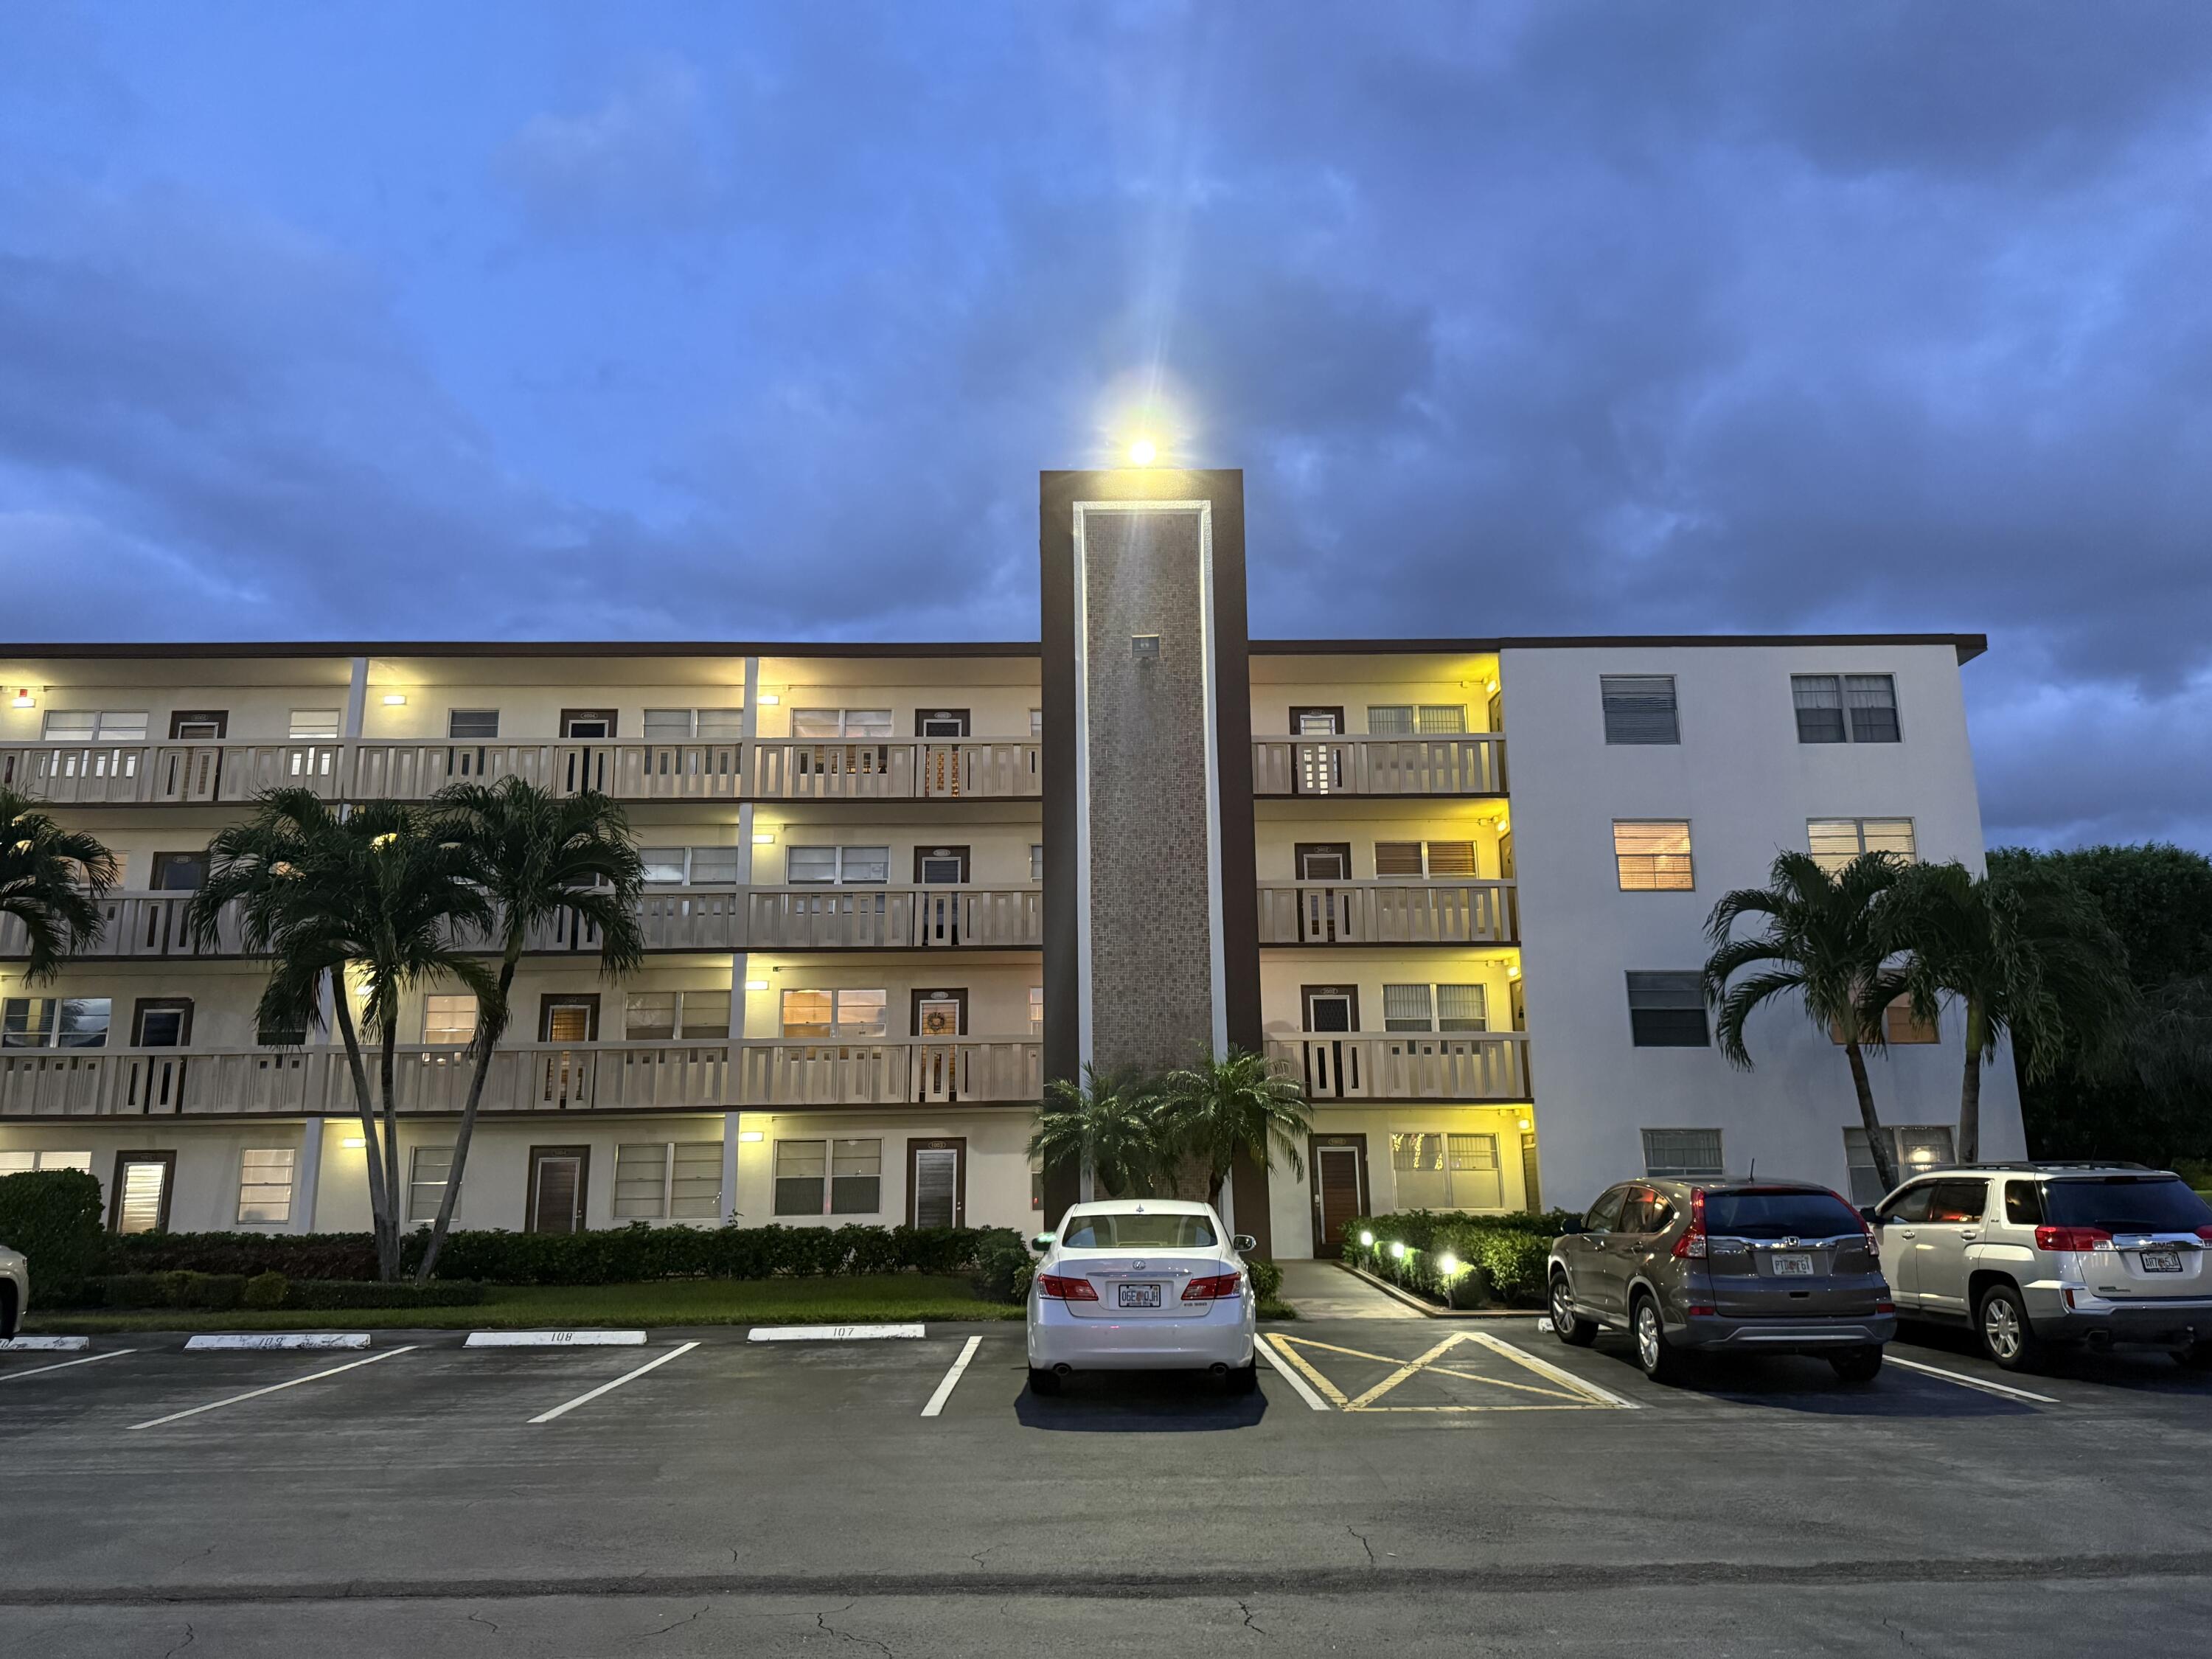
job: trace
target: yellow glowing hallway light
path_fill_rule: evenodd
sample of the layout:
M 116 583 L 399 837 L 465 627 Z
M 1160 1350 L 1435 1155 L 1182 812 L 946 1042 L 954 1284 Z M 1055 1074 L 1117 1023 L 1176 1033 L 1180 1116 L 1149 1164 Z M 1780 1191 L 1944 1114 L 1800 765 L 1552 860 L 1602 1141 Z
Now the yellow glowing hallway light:
M 1149 466 L 1157 459 L 1158 450 L 1154 441 L 1147 436 L 1139 435 L 1132 441 L 1127 452 L 1130 463 L 1137 466 Z

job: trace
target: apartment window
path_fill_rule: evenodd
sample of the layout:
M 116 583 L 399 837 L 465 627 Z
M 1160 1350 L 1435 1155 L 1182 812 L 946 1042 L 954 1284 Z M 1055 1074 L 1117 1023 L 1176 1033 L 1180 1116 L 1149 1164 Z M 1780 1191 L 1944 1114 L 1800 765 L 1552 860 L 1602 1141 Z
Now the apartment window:
M 1042 986 L 1028 987 L 1027 1007 L 1028 1011 L 1028 1028 L 1033 1036 L 1042 1033 L 1044 1017 L 1044 994 Z
M 1042 711 L 1041 708 L 1033 708 L 1029 711 L 1030 720 L 1030 734 L 1032 739 L 1041 738 L 1042 727 Z
M 1398 878 L 1474 879 L 1479 873 L 1475 843 L 1470 841 L 1442 842 L 1378 842 L 1376 845 L 1376 872 L 1378 879 Z
M 1644 1128 L 1641 1133 L 1647 1176 L 1654 1177 L 1717 1176 L 1723 1173 L 1722 1133 L 1718 1128 Z
M 276 1027 L 257 1024 L 255 1041 L 258 1046 L 271 1048 L 297 1048 L 305 1046 L 309 1034 L 305 1025 L 295 1027 Z
M 241 1155 L 240 1181 L 236 1219 L 239 1224 L 284 1224 L 289 1222 L 294 1188 L 295 1152 L 292 1148 L 247 1149 Z
M 793 846 L 787 855 L 787 883 L 793 884 L 880 884 L 888 882 L 889 849 L 886 846 L 862 847 Z
M 1395 1032 L 1463 1032 L 1487 1030 L 1486 988 L 1480 984 L 1385 984 L 1383 988 L 1384 1030 Z
M 1711 1042 L 1700 975 L 1693 971 L 1629 971 L 1626 975 L 1633 1045 L 1640 1047 L 1706 1047 Z
M 1031 843 L 1029 849 L 1030 880 L 1034 883 L 1042 881 L 1043 874 L 1044 847 L 1040 843 Z
M 742 736 L 743 711 L 739 708 L 647 708 L 643 714 L 643 737 L 647 743 L 669 743 L 735 740 Z
M 1694 885 L 1691 849 L 1690 825 L 1687 821 L 1615 821 L 1613 829 L 1619 889 L 1623 891 L 1691 890 Z
M 1608 744 L 1673 744 L 1680 742 L 1674 678 L 1671 676 L 1601 676 L 1601 686 L 1605 739 Z
M 716 1219 L 720 1212 L 721 1143 L 707 1142 L 623 1144 L 617 1146 L 613 1213 L 617 1220 Z
M 470 710 L 454 709 L 449 711 L 449 739 L 474 742 L 494 740 L 499 737 L 499 710 Z
M 1900 1182 L 1955 1162 L 1951 1127 L 1944 1125 L 1917 1126 L 1883 1126 L 1881 1132 L 1888 1138 Z M 1876 1169 L 1867 1133 L 1863 1127 L 1846 1127 L 1844 1131 L 1850 1202 L 1858 1207 L 1875 1205 L 1887 1195 Z
M 1888 851 L 1911 862 L 1917 857 L 1913 821 L 1910 818 L 1857 818 L 1808 821 L 1808 850 L 1818 865 L 1832 874 L 1841 871 L 1850 860 L 1866 851 Z
M 90 1173 L 92 1167 L 92 1155 L 89 1151 L 18 1150 L 0 1152 L 0 1176 L 39 1170 L 70 1170 Z
M 112 1016 L 112 998 L 16 998 L 0 1000 L 0 1048 L 97 1048 L 106 1045 Z
M 726 885 L 734 884 L 738 878 L 738 849 L 733 847 L 639 848 L 644 869 L 643 878 L 647 884 Z
M 1893 677 L 1887 674 L 1793 675 L 1791 681 L 1799 742 L 1808 744 L 1844 743 L 1895 743 L 1901 740 Z
M 477 1022 L 477 1003 L 475 996 L 468 994 L 434 994 L 426 997 L 422 1041 L 427 1044 L 460 1046 L 472 1042 Z
M 793 1038 L 852 1038 L 882 1037 L 887 1031 L 888 993 L 882 989 L 787 989 L 781 994 L 781 1035 Z
M 434 1223 L 450 1179 L 453 1149 L 449 1146 L 418 1146 L 411 1150 L 407 1200 L 407 1219 L 411 1222 Z
M 1387 705 L 1368 707 L 1368 733 L 1377 736 L 1449 735 L 1463 734 L 1467 729 L 1467 712 L 1464 705 Z
M 336 740 L 340 735 L 341 711 L 334 709 L 295 710 L 290 711 L 287 736 L 293 740 Z
M 1390 1135 L 1392 1164 L 1396 1182 L 1397 1207 L 1401 1210 L 1452 1208 L 1496 1209 L 1504 1208 L 1503 1181 L 1496 1135 L 1485 1133 L 1395 1133 Z
M 881 1212 L 882 1139 L 878 1139 L 777 1140 L 775 1153 L 774 1213 L 777 1215 L 864 1215 Z
M 793 708 L 791 716 L 793 737 L 802 739 L 830 739 L 842 738 L 867 741 L 888 740 L 893 734 L 892 713 L 887 709 Z
M 191 998 L 140 998 L 134 1006 L 134 1046 L 141 1048 L 179 1048 L 190 1045 L 194 1006 Z
M 654 1041 L 726 1039 L 729 1034 L 732 1001 L 728 991 L 693 990 L 629 994 L 625 1006 L 625 1036 L 629 1041 Z
M 1908 999 L 1898 998 L 1885 1007 L 1883 1020 L 1883 1037 L 1886 1043 L 1893 1045 L 1934 1044 L 1941 1040 L 1937 1023 L 1915 1018 Z M 1830 1024 L 1831 1042 L 1839 1046 L 1844 1039 L 1840 1021 Z
M 117 743 L 145 741 L 148 735 L 148 714 L 143 711 L 83 711 L 49 710 L 44 717 L 43 733 L 46 740 L 58 742 L 94 742 Z

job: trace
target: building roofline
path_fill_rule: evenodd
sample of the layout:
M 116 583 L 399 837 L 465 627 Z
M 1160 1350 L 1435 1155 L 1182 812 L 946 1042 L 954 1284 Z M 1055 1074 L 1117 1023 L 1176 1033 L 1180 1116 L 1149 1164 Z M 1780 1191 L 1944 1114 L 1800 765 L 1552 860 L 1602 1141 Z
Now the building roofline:
M 613 657 L 672 658 L 697 656 L 905 659 L 1016 659 L 1041 655 L 1038 642 L 1017 641 L 898 642 L 686 641 L 293 641 L 257 642 L 142 641 L 0 643 L 0 659 L 112 660 L 159 659 L 256 660 L 343 657 L 509 658 Z M 1951 646 L 1961 665 L 1987 651 L 1985 634 L 1924 634 L 1637 635 L 1408 639 L 1251 640 L 1249 650 L 1260 656 L 1446 655 L 1489 653 L 1504 649 L 1923 646 Z

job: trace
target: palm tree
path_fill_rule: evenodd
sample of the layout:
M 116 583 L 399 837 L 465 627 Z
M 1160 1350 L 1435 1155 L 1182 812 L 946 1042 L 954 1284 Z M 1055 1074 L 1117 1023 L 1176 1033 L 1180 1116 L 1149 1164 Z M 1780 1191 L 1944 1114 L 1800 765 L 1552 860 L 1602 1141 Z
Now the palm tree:
M 98 902 L 118 881 L 118 865 L 110 851 L 90 834 L 64 830 L 33 801 L 14 790 L 0 789 L 0 916 L 13 918 L 22 926 L 28 943 L 25 981 L 38 984 L 56 975 L 67 958 L 95 942 L 104 925 Z
M 483 1008 L 498 997 L 497 982 L 482 958 L 454 946 L 456 934 L 491 923 L 491 903 L 473 883 L 473 852 L 435 820 L 396 802 L 376 802 L 340 811 L 305 788 L 269 791 L 247 822 L 222 830 L 210 844 L 210 874 L 187 911 L 195 939 L 204 948 L 214 944 L 224 907 L 238 903 L 247 950 L 270 957 L 270 975 L 257 1012 L 264 1030 L 304 1030 L 323 1024 L 325 998 L 344 1044 L 367 1153 L 368 1179 L 382 1278 L 399 1277 L 401 1212 L 397 1121 L 396 1049 L 401 998 L 418 986 L 452 979 L 476 994 Z M 379 1044 L 378 1093 L 374 1097 L 361 1045 L 364 1035 Z M 361 1005 L 357 1025 L 350 981 L 357 981 Z
M 1897 1163 L 1878 1119 L 1863 1051 L 1883 1047 L 1882 1027 L 1863 1018 L 1868 988 L 1881 975 L 1889 951 L 1879 927 L 1877 909 L 1906 867 L 1895 854 L 1880 851 L 1859 854 L 1833 875 L 1807 854 L 1784 850 L 1772 862 L 1768 887 L 1731 890 L 1715 906 L 1706 923 L 1712 950 L 1702 974 L 1706 1000 L 1717 1011 L 1719 1046 L 1732 1065 L 1748 1070 L 1753 1063 L 1743 1034 L 1750 1013 L 1771 1000 L 1795 997 L 1815 1028 L 1841 1033 L 1864 1130 L 1885 1192 L 1897 1185 Z M 1764 932 L 1753 937 L 1732 938 L 1735 923 L 1748 915 L 1765 918 Z
M 2009 1035 L 2014 1039 L 2027 1078 L 2039 1082 L 2055 1073 L 2071 1037 L 2075 1053 L 2115 1054 L 2135 1021 L 2137 999 L 2126 971 L 2126 952 L 2093 898 L 2062 878 L 2033 872 L 1976 875 L 1954 861 L 1907 870 L 1879 908 L 1876 933 L 1885 950 L 1903 958 L 1871 981 L 1863 1000 L 1869 1022 L 1899 995 L 1907 998 L 1917 1017 L 1931 1021 L 1946 999 L 1964 1009 L 1965 1054 L 1956 1152 L 1962 1163 L 1978 1159 L 1981 1070 Z
M 1079 1170 L 1079 1196 L 1085 1202 L 1102 1187 L 1109 1196 L 1124 1196 L 1159 1172 L 1164 1161 L 1152 1086 L 1132 1069 L 1105 1074 L 1087 1065 L 1080 1083 L 1058 1078 L 1047 1084 L 1039 1122 L 1029 1142 L 1028 1153 L 1049 1165 L 1073 1158 Z
M 494 907 L 502 936 L 495 994 L 481 1003 L 471 1044 L 474 1069 L 456 1134 L 446 1187 L 416 1275 L 418 1282 L 428 1282 L 450 1225 L 494 1049 L 509 1019 L 508 999 L 520 958 L 533 930 L 565 911 L 598 932 L 600 973 L 611 978 L 642 966 L 645 946 L 637 914 L 644 870 L 623 809 L 596 792 L 562 799 L 518 776 L 509 775 L 493 786 L 454 785 L 439 793 L 431 805 L 445 815 L 441 832 L 457 838 L 472 857 L 474 878 Z
M 1160 1083 L 1158 1115 L 1169 1144 L 1205 1167 L 1209 1201 L 1218 1205 L 1233 1164 L 1239 1154 L 1251 1157 L 1262 1169 L 1271 1168 L 1279 1152 L 1295 1178 L 1304 1176 L 1303 1147 L 1310 1126 L 1310 1111 L 1301 1084 L 1276 1070 L 1263 1054 L 1233 1048 L 1225 1056 L 1203 1058 L 1193 1066 L 1170 1073 Z

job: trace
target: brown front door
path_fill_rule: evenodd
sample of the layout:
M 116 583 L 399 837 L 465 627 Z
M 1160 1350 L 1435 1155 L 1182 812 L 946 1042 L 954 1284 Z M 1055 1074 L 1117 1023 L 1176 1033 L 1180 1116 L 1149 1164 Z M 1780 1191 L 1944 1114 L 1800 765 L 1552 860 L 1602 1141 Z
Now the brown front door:
M 532 1232 L 572 1233 L 583 1231 L 587 1184 L 589 1148 L 586 1146 L 550 1146 L 531 1148 L 529 1206 L 526 1230 Z
M 1333 1258 L 1341 1255 L 1346 1224 L 1366 1212 L 1367 1182 L 1365 1136 L 1342 1134 L 1315 1134 L 1310 1137 L 1310 1178 L 1315 1216 L 1315 1256 Z
M 909 1139 L 908 1143 L 907 1222 L 912 1227 L 954 1227 L 965 1225 L 964 1189 L 966 1140 L 963 1138 Z

